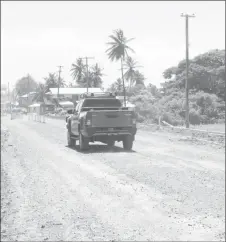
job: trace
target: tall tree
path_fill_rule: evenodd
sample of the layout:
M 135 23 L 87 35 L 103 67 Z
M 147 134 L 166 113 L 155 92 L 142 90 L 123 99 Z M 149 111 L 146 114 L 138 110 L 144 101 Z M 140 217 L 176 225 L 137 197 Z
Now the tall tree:
M 129 90 L 131 89 L 132 85 L 133 85 L 135 80 L 134 79 L 136 75 L 136 69 L 142 66 L 137 66 L 138 62 L 133 59 L 133 58 L 129 56 L 126 58 L 125 65 L 126 71 L 124 75 L 126 80 L 129 81 Z
M 49 89 L 50 88 L 57 88 L 58 86 L 58 81 L 56 73 L 49 73 L 47 77 L 44 77 L 45 82 L 45 86 Z
M 84 81 L 85 65 L 83 64 L 83 60 L 81 58 L 77 58 L 75 63 L 73 63 L 70 72 L 71 70 L 71 74 L 73 78 L 79 86 L 84 86 Z
M 48 89 L 46 88 L 48 88 L 45 84 L 41 83 L 38 83 L 38 85 L 35 91 L 36 91 L 36 92 L 35 96 L 34 96 L 32 101 L 41 102 L 45 101 L 44 100 L 45 94 Z
M 200 55 L 199 55 L 194 58 L 190 60 L 188 84 L 190 89 L 194 89 L 216 94 L 224 99 L 225 95 L 225 88 L 224 90 L 225 82 L 225 50 L 213 50 Z M 186 61 L 182 60 L 176 67 L 171 67 L 164 71 L 163 76 L 167 80 L 162 86 L 165 91 L 170 88 L 177 88 L 181 89 L 185 87 L 186 73 Z M 175 78 L 173 79 L 173 75 Z
M 123 90 L 123 84 L 121 78 L 118 78 L 115 83 L 116 91 L 118 92 L 122 92 Z
M 112 83 L 108 89 L 108 91 L 112 92 L 123 93 L 123 86 L 121 78 L 119 78 L 113 83 Z
M 60 81 L 59 86 L 59 87 L 64 88 L 62 87 L 66 87 L 66 82 L 65 81 L 61 76 L 59 83 Z
M 101 87 L 102 85 L 102 78 L 104 74 L 102 73 L 103 69 L 100 68 L 97 63 L 95 65 L 91 67 L 91 73 L 92 87 Z
M 134 38 L 128 39 L 124 36 L 124 32 L 120 29 L 113 31 L 114 35 L 111 35 L 109 36 L 112 41 L 107 43 L 107 45 L 111 46 L 106 51 L 110 60 L 112 61 L 116 61 L 120 60 L 121 62 L 121 70 L 123 86 L 124 96 L 124 104 L 126 104 L 126 96 L 125 98 L 126 93 L 124 80 L 123 67 L 123 63 L 125 59 L 126 56 L 128 56 L 128 51 L 134 52 L 134 51 L 130 46 L 129 48 L 128 43 Z
M 28 75 L 19 79 L 16 83 L 15 88 L 18 96 L 26 94 L 29 92 L 35 91 L 36 87 L 37 87 L 37 83 L 29 73 Z
M 58 86 L 58 81 L 59 83 L 59 87 L 64 87 L 66 84 L 63 78 L 60 78 L 60 82 L 56 73 L 49 73 L 48 77 L 46 77 L 44 78 L 45 82 L 45 86 L 47 87 L 47 90 L 49 90 L 49 88 L 57 88 Z
M 157 98 L 161 97 L 161 94 L 158 88 L 154 85 L 150 83 L 149 83 L 147 87 L 147 90 L 154 96 L 152 97 L 157 97 Z
M 135 70 L 134 79 L 135 85 L 143 85 L 144 87 L 144 84 L 145 78 L 143 74 L 137 70 L 136 72 Z
M 71 73 L 73 77 L 74 80 L 76 80 L 76 84 L 74 85 L 71 84 L 71 86 L 86 87 L 87 87 L 87 71 L 84 64 L 83 65 L 82 59 L 77 59 L 76 62 L 76 64 L 72 64 Z M 91 67 L 89 71 L 88 69 L 88 87 L 101 87 L 102 85 L 102 78 L 104 74 L 102 73 L 103 69 L 99 67 L 99 66 L 97 63 Z

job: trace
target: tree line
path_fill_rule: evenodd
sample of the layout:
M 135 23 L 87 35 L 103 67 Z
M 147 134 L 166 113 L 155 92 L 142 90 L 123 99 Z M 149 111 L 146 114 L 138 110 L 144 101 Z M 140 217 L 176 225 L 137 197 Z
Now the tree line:
M 106 53 L 110 61 L 115 61 L 120 63 L 121 74 L 114 83 L 109 86 L 108 90 L 121 93 L 125 92 L 130 98 L 131 102 L 135 103 L 137 107 L 137 112 L 140 116 L 140 120 L 145 119 L 151 119 L 155 120 L 155 115 L 168 115 L 168 121 L 172 123 L 174 118 L 182 121 L 184 117 L 184 109 L 186 70 L 186 60 L 180 61 L 177 66 L 170 67 L 162 73 L 165 80 L 159 89 L 153 84 L 145 85 L 146 78 L 140 70 L 143 67 L 139 65 L 137 60 L 130 55 L 136 52 L 131 48 L 130 43 L 134 38 L 130 38 L 125 37 L 124 32 L 120 29 L 114 31 L 109 37 L 109 41 L 107 44 Z M 188 83 L 191 97 L 190 108 L 191 112 L 190 117 L 194 116 L 200 120 L 207 120 L 213 117 L 217 118 L 219 113 L 222 118 L 225 105 L 225 50 L 220 50 L 216 49 L 199 55 L 190 60 Z M 88 82 L 88 87 L 102 87 L 104 74 L 103 70 L 98 63 L 90 67 L 88 73 L 82 58 L 77 58 L 71 67 L 70 72 L 74 82 L 68 83 L 61 79 L 59 85 L 61 87 L 86 87 Z M 29 75 L 18 80 L 16 84 L 16 93 L 22 95 L 30 91 L 37 91 L 36 101 L 41 101 L 44 94 L 50 87 L 58 87 L 58 75 L 54 73 L 50 73 L 44 78 L 45 84 L 38 83 Z
M 106 51 L 108 58 L 112 61 L 121 61 L 121 75 L 110 87 L 110 89 L 116 91 L 121 92 L 126 89 L 131 89 L 135 85 L 144 85 L 145 76 L 137 69 L 142 66 L 139 66 L 137 61 L 130 56 L 129 57 L 129 52 L 135 52 L 128 44 L 132 39 L 126 38 L 123 31 L 121 29 L 113 31 L 112 35 L 109 36 L 110 42 L 106 43 L 109 47 Z M 70 71 L 73 81 L 68 83 L 61 79 L 59 83 L 59 87 L 87 87 L 87 83 L 89 87 L 102 87 L 104 74 L 103 71 L 104 69 L 97 63 L 88 69 L 88 76 L 86 66 L 81 58 L 77 58 L 75 62 L 72 65 Z M 34 91 L 40 93 L 40 98 L 47 91 L 51 88 L 58 87 L 58 78 L 56 73 L 49 73 L 47 77 L 44 78 L 45 82 L 43 83 L 37 83 L 31 75 L 29 74 L 26 76 L 19 79 L 16 83 L 15 91 L 17 95 L 23 95 L 31 91 Z M 36 97 L 37 100 L 41 99 Z

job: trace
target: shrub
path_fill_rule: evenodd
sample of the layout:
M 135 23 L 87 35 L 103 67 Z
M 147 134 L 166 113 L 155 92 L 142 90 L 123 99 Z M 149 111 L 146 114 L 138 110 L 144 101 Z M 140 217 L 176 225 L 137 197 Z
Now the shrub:
M 207 115 L 200 115 L 200 123 L 204 124 L 208 124 L 208 120 L 209 120 Z
M 177 89 L 169 90 L 168 94 L 164 95 L 157 99 L 151 92 L 150 88 L 146 89 L 142 89 L 139 93 L 134 93 L 129 99 L 131 103 L 135 104 L 135 111 L 137 114 L 137 118 L 138 122 L 142 122 L 146 120 L 158 123 L 158 119 L 161 114 L 163 120 L 167 122 L 172 125 L 184 125 L 185 121 L 185 101 L 184 90 Z M 225 119 L 225 104 L 224 100 L 220 100 L 215 94 L 211 94 L 201 91 L 197 92 L 194 90 L 192 90 L 189 97 L 189 102 L 190 112 L 189 117 L 190 123 L 194 125 L 198 125 L 201 123 L 206 124 L 215 122 L 219 119 Z
M 136 118 L 138 123 L 139 121 L 141 123 L 145 121 L 145 117 L 142 116 L 138 113 L 136 113 Z
M 193 125 L 199 125 L 201 122 L 201 118 L 199 112 L 194 109 L 191 109 L 189 112 L 189 122 Z
M 181 125 L 185 124 L 184 123 L 184 121 L 178 114 L 174 114 L 169 112 L 164 112 L 162 116 L 162 120 L 165 121 L 170 124 L 174 126 Z

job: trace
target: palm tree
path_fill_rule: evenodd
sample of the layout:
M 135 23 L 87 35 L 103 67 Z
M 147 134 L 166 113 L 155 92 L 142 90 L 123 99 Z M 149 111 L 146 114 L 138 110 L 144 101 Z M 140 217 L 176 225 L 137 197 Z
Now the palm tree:
M 91 75 L 92 87 L 101 87 L 102 85 L 102 78 L 104 74 L 102 73 L 103 69 L 100 68 L 96 62 L 96 66 L 95 64 L 92 68 L 91 66 Z
M 134 81 L 134 80 L 136 73 L 135 69 L 143 66 L 137 66 L 138 62 L 133 59 L 132 57 L 128 56 L 125 63 L 126 72 L 125 72 L 124 76 L 127 81 L 129 81 L 129 90 L 131 90 L 131 86 L 133 85 Z
M 38 102 L 42 102 L 44 101 L 44 97 L 46 92 L 48 89 L 48 88 L 45 84 L 39 83 L 36 89 L 36 93 L 32 100 L 32 102 L 34 101 Z
M 81 58 L 77 58 L 79 59 L 76 59 L 75 65 L 73 62 L 70 72 L 71 70 L 71 74 L 73 78 L 73 80 L 77 80 L 76 81 L 79 85 L 83 85 L 84 80 L 85 66 L 83 63 L 83 60 Z
M 112 32 L 116 35 L 111 35 L 109 36 L 113 42 L 108 42 L 107 44 L 111 46 L 111 47 L 106 50 L 107 53 L 110 60 L 112 61 L 116 61 L 121 60 L 121 69 L 123 85 L 124 97 L 124 103 L 126 106 L 126 97 L 124 80 L 123 67 L 123 61 L 124 61 L 126 56 L 128 56 L 128 51 L 134 52 L 134 50 L 127 45 L 129 41 L 133 40 L 131 39 L 127 39 L 124 35 L 123 31 L 120 29 L 114 31 Z
M 62 78 L 60 78 L 59 87 L 65 87 L 66 85 L 66 83 L 64 79 Z
M 144 80 L 146 79 L 143 74 L 138 71 L 135 71 L 134 79 L 135 83 L 135 85 L 144 85 Z
M 71 88 L 76 86 L 72 84 L 74 83 L 70 82 L 67 84 L 67 87 Z
M 44 78 L 45 82 L 45 87 L 46 85 L 47 89 L 52 88 L 57 88 L 58 86 L 58 82 L 57 75 L 54 73 L 50 73 L 47 75 L 49 76 Z
M 118 78 L 114 84 L 115 84 L 116 90 L 118 92 L 122 92 L 123 90 L 123 84 L 121 78 Z
M 123 92 L 123 86 L 121 78 L 119 78 L 113 83 L 112 83 L 108 89 L 108 91 L 112 92 L 116 92 L 119 93 Z

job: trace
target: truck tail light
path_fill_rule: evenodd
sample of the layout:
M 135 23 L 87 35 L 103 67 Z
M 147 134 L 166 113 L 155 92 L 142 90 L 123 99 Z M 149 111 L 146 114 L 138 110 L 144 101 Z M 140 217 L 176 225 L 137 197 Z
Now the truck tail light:
M 86 123 L 87 126 L 90 126 L 91 124 L 91 120 L 89 119 L 87 119 L 85 123 Z

